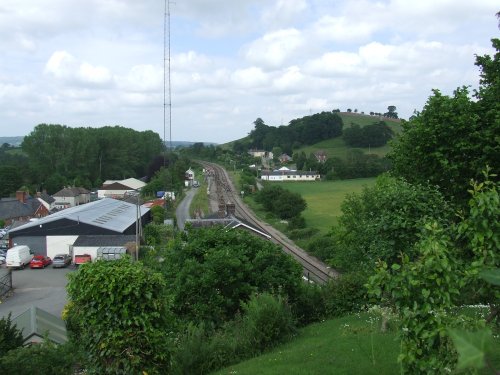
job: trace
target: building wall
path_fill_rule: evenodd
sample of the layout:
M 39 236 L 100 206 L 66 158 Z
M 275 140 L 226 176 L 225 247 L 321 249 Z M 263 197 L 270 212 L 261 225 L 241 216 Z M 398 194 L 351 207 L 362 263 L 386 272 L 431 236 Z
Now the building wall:
M 77 235 L 71 235 L 67 236 L 46 236 L 47 249 L 47 253 L 46 255 L 52 258 L 58 254 L 70 254 L 71 247 L 78 237 Z
M 112 198 L 123 198 L 126 193 L 134 192 L 134 190 L 98 190 L 98 197 L 99 199 L 107 197 Z
M 31 251 L 35 254 L 43 255 L 47 255 L 46 237 L 38 236 L 19 236 L 11 240 L 11 247 L 19 245 L 25 245 L 29 247 Z

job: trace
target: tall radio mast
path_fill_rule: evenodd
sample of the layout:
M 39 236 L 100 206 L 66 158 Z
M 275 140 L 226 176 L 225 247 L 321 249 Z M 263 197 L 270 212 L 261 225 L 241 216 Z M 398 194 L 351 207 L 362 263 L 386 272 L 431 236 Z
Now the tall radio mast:
M 164 127 L 163 142 L 166 147 L 166 134 L 167 112 L 167 105 L 168 107 L 169 140 L 169 148 L 172 149 L 172 114 L 171 91 L 171 63 L 170 28 L 170 0 L 164 0 L 164 41 L 163 82 L 163 95 L 164 99 L 163 112 L 163 123 Z M 164 161 L 164 167 L 166 163 L 166 154 L 165 152 Z M 168 88 L 168 104 L 167 101 L 167 86 Z

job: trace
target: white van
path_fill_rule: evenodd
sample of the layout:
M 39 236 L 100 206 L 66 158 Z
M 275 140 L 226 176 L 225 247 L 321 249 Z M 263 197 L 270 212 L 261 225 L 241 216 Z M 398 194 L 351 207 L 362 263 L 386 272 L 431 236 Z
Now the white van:
M 24 245 L 19 245 L 8 249 L 6 257 L 6 266 L 13 268 L 23 268 L 30 263 L 33 256 L 30 251 L 29 247 Z

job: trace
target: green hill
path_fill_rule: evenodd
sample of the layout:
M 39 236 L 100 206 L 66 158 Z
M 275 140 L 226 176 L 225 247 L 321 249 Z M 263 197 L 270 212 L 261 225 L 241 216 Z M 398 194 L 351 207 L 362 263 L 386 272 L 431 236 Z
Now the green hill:
M 340 112 L 339 115 L 342 119 L 343 123 L 345 129 L 355 124 L 361 127 L 375 123 L 382 120 L 392 129 L 395 135 L 399 134 L 402 130 L 400 120 L 385 118 L 381 118 L 378 116 L 374 116 L 356 113 Z M 347 146 L 341 136 L 335 138 L 330 138 L 315 144 L 302 147 L 293 151 L 304 151 L 308 155 L 312 152 L 322 150 L 326 152 L 329 157 L 339 157 L 344 159 L 348 157 L 348 152 L 353 147 Z M 390 147 L 386 144 L 385 146 L 375 148 L 371 147 L 365 148 L 358 148 L 366 153 L 375 154 L 379 156 L 383 156 L 386 155 Z M 224 149 L 232 149 L 234 143 L 239 142 L 246 143 L 251 139 L 247 136 L 240 139 L 219 145 Z
M 325 140 L 318 143 L 300 148 L 296 151 L 304 151 L 308 155 L 320 150 L 325 151 L 328 157 L 338 157 L 344 159 L 348 158 L 348 151 L 354 149 L 347 145 L 341 137 L 338 137 Z M 355 124 L 361 127 L 372 124 L 381 120 L 378 116 L 373 116 L 353 113 L 341 112 L 340 114 L 344 125 L 343 130 Z M 389 144 L 381 147 L 356 148 L 368 154 L 375 154 L 381 157 L 387 154 L 390 149 Z M 401 133 L 402 129 L 400 121 L 385 118 L 381 118 L 393 131 L 395 135 Z

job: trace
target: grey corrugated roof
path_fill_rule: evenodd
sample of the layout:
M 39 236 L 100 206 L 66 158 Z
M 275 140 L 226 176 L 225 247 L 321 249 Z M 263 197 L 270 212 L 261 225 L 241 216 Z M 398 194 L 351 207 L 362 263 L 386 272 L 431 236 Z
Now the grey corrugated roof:
M 268 176 L 279 176 L 283 175 L 288 176 L 286 175 L 294 176 L 292 175 L 305 176 L 314 176 L 320 174 L 315 171 L 301 171 L 281 170 L 275 170 L 273 171 L 264 171 L 263 170 L 262 175 Z
M 37 226 L 52 222 L 61 219 L 65 219 L 83 223 L 103 228 L 117 232 L 123 232 L 136 221 L 136 205 L 110 198 L 103 198 L 103 199 L 66 209 L 55 213 L 30 223 L 11 231 L 12 232 L 22 229 L 26 229 L 33 226 Z M 140 208 L 142 216 L 148 212 L 149 208 L 142 206 Z
M 123 246 L 127 243 L 136 241 L 135 235 L 80 235 L 74 243 L 73 246 L 100 246 L 98 247 L 107 246 Z

